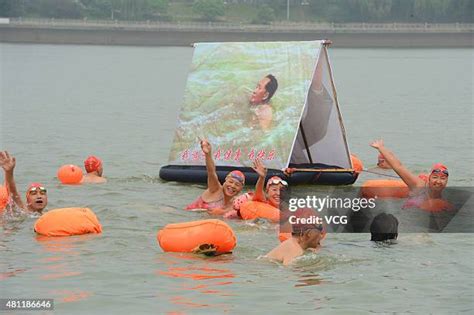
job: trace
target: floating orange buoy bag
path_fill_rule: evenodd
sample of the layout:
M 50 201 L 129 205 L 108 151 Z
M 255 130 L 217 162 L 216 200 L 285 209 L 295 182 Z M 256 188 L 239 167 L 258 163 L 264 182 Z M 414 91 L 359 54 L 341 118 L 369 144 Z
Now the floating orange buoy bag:
M 241 217 L 245 220 L 260 218 L 264 218 L 269 220 L 274 223 L 278 223 L 280 219 L 280 210 L 266 203 L 257 201 L 248 201 L 250 202 L 243 203 L 240 207 L 240 213 Z
M 363 171 L 363 164 L 361 160 L 355 155 L 352 154 L 350 155 L 352 166 L 355 172 L 359 174 L 360 173 Z
M 236 245 L 236 237 L 231 227 L 221 220 L 213 219 L 207 219 L 209 220 L 204 220 L 180 223 L 166 225 L 163 229 L 158 232 L 157 236 L 157 240 L 161 248 L 166 252 L 193 252 L 200 246 L 206 244 L 213 245 L 216 249 L 216 253 L 221 254 L 231 252 Z
M 59 168 L 59 169 L 57 173 L 57 176 L 59 180 L 62 184 L 69 184 L 71 185 L 78 184 L 82 181 L 83 177 L 83 175 L 82 171 L 78 166 L 74 165 L 64 165 Z
M 287 240 L 292 237 L 292 234 L 288 232 L 280 232 L 278 235 L 280 243 L 281 242 L 283 242 Z
M 376 198 L 374 197 L 383 198 L 404 198 L 408 197 L 409 189 L 407 185 L 401 180 L 366 180 L 362 185 L 361 189 L 361 193 L 362 197 L 369 198 Z
M 8 203 L 9 201 L 9 193 L 6 187 L 1 185 L 0 186 L 0 214 L 2 211 Z
M 60 209 L 55 209 L 47 212 L 40 217 L 36 222 L 34 226 L 35 232 L 41 235 L 50 236 L 66 236 L 79 235 L 91 233 L 102 233 L 102 228 L 95 214 L 89 208 L 62 208 Z

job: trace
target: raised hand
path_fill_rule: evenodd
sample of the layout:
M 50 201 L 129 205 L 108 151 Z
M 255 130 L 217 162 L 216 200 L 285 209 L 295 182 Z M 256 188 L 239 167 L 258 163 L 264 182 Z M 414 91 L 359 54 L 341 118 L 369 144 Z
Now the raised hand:
M 212 148 L 209 142 L 205 139 L 204 139 L 200 141 L 201 148 L 202 150 L 206 155 L 211 153 L 212 149 Z
M 372 147 L 376 149 L 380 149 L 380 148 L 384 147 L 384 143 L 382 139 L 379 139 L 374 141 L 369 145 Z
M 15 167 L 16 163 L 16 159 L 14 157 L 10 156 L 8 152 L 6 151 L 2 151 L 4 152 L 0 152 L 0 166 L 6 171 L 4 172 L 12 171 Z
M 253 167 L 252 167 L 255 172 L 261 177 L 265 178 L 267 173 L 267 169 L 265 167 L 263 163 L 260 159 L 255 159 L 253 163 Z
M 285 168 L 284 170 L 283 168 L 283 172 L 286 176 L 290 176 L 297 170 L 294 168 Z

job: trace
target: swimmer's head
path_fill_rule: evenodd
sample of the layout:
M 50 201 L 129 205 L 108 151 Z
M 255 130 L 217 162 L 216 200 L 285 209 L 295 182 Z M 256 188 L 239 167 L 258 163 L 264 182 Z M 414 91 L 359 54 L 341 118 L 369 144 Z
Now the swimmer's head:
M 265 77 L 259 81 L 250 98 L 250 102 L 252 105 L 256 105 L 268 103 L 278 88 L 278 84 L 277 79 L 272 75 L 270 74 Z
M 377 241 L 396 240 L 398 236 L 398 221 L 396 217 L 391 214 L 383 213 L 379 213 L 373 220 L 370 227 L 371 237 L 371 241 Z
M 98 157 L 94 156 L 89 156 L 84 162 L 84 166 L 86 170 L 87 173 L 97 172 L 97 174 L 98 176 L 102 176 L 103 171 L 102 162 Z
M 280 193 L 282 189 L 284 189 L 288 188 L 288 183 L 284 180 L 277 176 L 273 176 L 267 181 L 266 188 L 267 198 L 271 205 L 275 207 L 279 207 L 280 203 Z
M 378 160 L 377 165 L 379 168 L 386 169 L 391 169 L 391 166 L 389 165 L 385 159 L 385 157 L 380 153 L 378 156 Z
M 245 176 L 242 172 L 238 170 L 234 170 L 227 175 L 224 183 L 223 184 L 223 191 L 225 195 L 229 197 L 233 197 L 240 193 L 242 190 L 245 184 Z
M 45 187 L 40 183 L 31 183 L 28 187 L 26 194 L 26 196 L 27 206 L 30 211 L 41 212 L 47 205 L 48 200 L 47 195 L 47 191 Z
M 435 191 L 441 192 L 446 186 L 448 181 L 449 174 L 448 170 L 446 166 L 440 163 L 435 163 L 432 167 L 430 174 L 428 178 L 428 186 L 430 190 Z
M 314 223 L 316 222 L 303 223 L 299 222 L 299 223 L 292 224 L 292 236 L 297 237 L 299 242 L 303 249 L 310 248 L 319 248 L 321 240 L 325 239 L 326 232 L 322 224 Z M 296 218 L 304 218 L 308 219 L 312 218 L 317 217 L 317 213 L 312 209 L 299 209 L 293 213 Z

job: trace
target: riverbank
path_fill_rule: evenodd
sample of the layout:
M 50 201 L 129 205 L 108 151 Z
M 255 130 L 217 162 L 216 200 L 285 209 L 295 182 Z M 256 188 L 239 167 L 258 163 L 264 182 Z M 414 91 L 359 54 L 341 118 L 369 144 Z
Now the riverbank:
M 196 42 L 251 41 L 292 41 L 326 39 L 332 40 L 335 47 L 390 47 L 395 48 L 418 47 L 473 47 L 473 24 L 368 24 L 364 23 L 350 24 L 336 24 L 332 23 L 306 24 L 284 23 L 268 25 L 258 25 L 219 23 L 171 23 L 151 22 L 105 21 L 37 19 L 13 19 L 0 25 L 0 42 L 24 43 L 73 44 L 160 46 L 188 46 Z

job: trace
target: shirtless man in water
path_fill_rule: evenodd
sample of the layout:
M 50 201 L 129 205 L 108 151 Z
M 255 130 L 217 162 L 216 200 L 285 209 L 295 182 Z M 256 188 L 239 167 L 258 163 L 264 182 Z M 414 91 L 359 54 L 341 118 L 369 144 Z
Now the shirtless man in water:
M 276 78 L 273 75 L 269 74 L 258 82 L 249 99 L 252 111 L 254 115 L 252 119 L 258 122 L 259 126 L 264 130 L 268 130 L 271 126 L 273 117 L 273 110 L 271 105 L 270 100 L 276 91 L 278 87 L 278 83 Z
M 28 187 L 26 194 L 26 205 L 22 200 L 17 190 L 16 184 L 14 178 L 14 169 L 16 165 L 16 160 L 14 157 L 10 156 L 8 152 L 4 151 L 5 152 L 0 152 L 0 165 L 3 169 L 5 173 L 5 179 L 8 190 L 11 194 L 13 200 L 17 207 L 21 209 L 29 211 L 29 212 L 42 214 L 43 211 L 46 207 L 48 202 L 47 191 L 43 185 L 39 183 L 31 183 Z
M 293 225 L 292 237 L 283 242 L 267 254 L 266 257 L 283 263 L 286 266 L 294 262 L 297 257 L 302 256 L 307 249 L 318 250 L 321 246 L 320 242 L 325 236 L 322 225 L 304 224 L 300 225 Z
M 306 223 L 308 219 L 310 219 L 318 215 L 311 209 L 299 209 L 291 214 L 297 221 L 291 224 L 291 237 L 279 245 L 267 254 L 266 257 L 283 263 L 284 266 L 291 264 L 298 257 L 304 254 L 305 250 L 310 250 L 314 251 L 319 249 L 321 246 L 321 241 L 326 237 L 326 232 L 321 224 L 311 223 Z M 291 220 L 289 216 L 286 223 L 290 224 Z
M 245 175 L 241 172 L 237 170 L 232 171 L 227 175 L 224 184 L 220 183 L 217 175 L 216 168 L 212 155 L 212 148 L 210 144 L 207 140 L 202 140 L 200 143 L 202 151 L 205 155 L 206 166 L 208 179 L 207 180 L 207 189 L 192 203 L 185 208 L 186 210 L 201 209 L 207 209 L 209 214 L 214 215 L 223 215 L 227 212 L 233 210 L 233 205 L 234 197 L 238 195 L 242 190 L 245 184 Z

